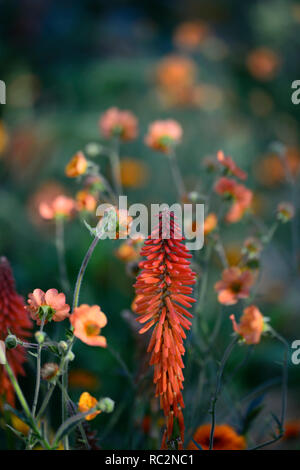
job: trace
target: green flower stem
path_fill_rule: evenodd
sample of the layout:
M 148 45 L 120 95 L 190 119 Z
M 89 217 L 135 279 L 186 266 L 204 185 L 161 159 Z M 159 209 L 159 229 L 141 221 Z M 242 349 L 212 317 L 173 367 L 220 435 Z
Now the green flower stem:
M 36 382 L 35 391 L 33 403 L 32 408 L 32 413 L 33 417 L 35 417 L 36 409 L 38 401 L 40 387 L 41 369 L 41 358 L 42 344 L 38 344 L 37 357 L 37 363 Z M 45 315 L 41 318 L 41 323 L 39 331 L 41 334 L 43 331 L 45 320 Z
M 31 428 L 37 436 L 39 440 L 46 450 L 51 450 L 51 446 L 47 441 L 42 435 L 38 427 L 34 418 L 31 413 L 27 402 L 24 396 L 16 378 L 9 364 L 7 362 L 4 366 L 7 373 L 15 391 L 23 410 L 25 415 L 29 422 Z
M 89 261 L 94 251 L 94 250 L 100 239 L 97 235 L 95 237 L 90 246 L 84 258 L 81 266 L 79 271 L 75 286 L 73 300 L 72 312 L 74 312 L 74 309 L 78 306 L 80 290 L 83 277 Z
M 216 404 L 219 397 L 224 369 L 228 359 L 232 351 L 238 340 L 236 335 L 226 349 L 222 359 L 220 365 L 217 377 L 217 381 L 216 385 L 215 392 L 212 398 L 211 415 L 212 416 L 211 421 L 211 428 L 210 437 L 209 450 L 213 450 L 214 435 L 216 418 Z
M 68 279 L 67 272 L 65 257 L 64 233 L 64 217 L 56 217 L 55 220 L 56 235 L 55 240 L 58 259 L 60 278 L 61 285 L 64 292 L 69 293 L 70 291 L 70 284 Z
M 74 309 L 78 307 L 80 291 L 81 286 L 82 282 L 87 266 L 96 246 L 100 240 L 99 236 L 95 236 L 84 258 L 79 271 L 75 285 L 73 301 L 72 312 L 74 312 Z M 62 423 L 64 423 L 66 419 L 67 413 L 67 399 L 66 399 L 68 387 L 68 360 L 66 360 L 67 355 L 72 349 L 75 339 L 74 335 L 69 341 L 68 348 L 62 361 L 60 368 L 62 372 L 62 386 L 66 393 L 62 393 Z M 69 450 L 69 443 L 68 436 L 64 436 L 64 446 L 65 450 Z
M 56 384 L 56 380 L 55 382 L 51 383 L 45 396 L 41 406 L 37 414 L 36 418 L 37 422 L 42 416 L 50 400 Z
M 286 414 L 287 400 L 287 395 L 288 373 L 288 361 L 289 345 L 285 339 L 279 334 L 269 325 L 268 328 L 269 332 L 273 335 L 273 337 L 283 344 L 284 348 L 284 353 L 282 365 L 282 381 L 281 379 L 282 386 L 281 409 L 281 413 L 280 420 L 277 422 L 278 426 L 278 432 L 276 436 L 272 439 L 264 442 L 247 450 L 257 450 L 272 444 L 279 440 L 283 437 L 284 433 L 284 426 Z
M 176 155 L 174 149 L 172 149 L 168 154 L 169 159 L 173 178 L 180 202 L 183 198 L 186 192 L 186 189 L 179 169 L 177 160 Z
M 117 195 L 119 195 L 123 193 L 121 178 L 120 159 L 119 154 L 119 150 L 120 144 L 119 139 L 118 137 L 114 139 L 112 148 L 109 153 L 110 162 L 112 170 L 112 174 L 115 191 L 116 191 Z

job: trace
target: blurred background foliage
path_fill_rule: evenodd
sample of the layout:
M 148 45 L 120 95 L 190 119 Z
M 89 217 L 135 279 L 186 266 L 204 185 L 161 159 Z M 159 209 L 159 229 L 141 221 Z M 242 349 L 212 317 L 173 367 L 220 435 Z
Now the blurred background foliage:
M 149 123 L 155 119 L 171 117 L 179 121 L 184 129 L 183 141 L 178 150 L 178 160 L 189 191 L 207 191 L 212 183 L 204 169 L 203 162 L 221 148 L 249 173 L 248 186 L 255 191 L 255 214 L 271 226 L 277 202 L 294 198 L 278 157 L 272 150 L 273 142 L 286 144 L 291 174 L 296 178 L 300 168 L 299 107 L 291 103 L 291 82 L 299 78 L 300 3 L 292 0 L 270 0 L 243 2 L 235 0 L 206 1 L 192 0 L 112 1 L 91 0 L 72 2 L 65 0 L 0 0 L 1 15 L 0 36 L 0 78 L 7 84 L 7 104 L 0 107 L 0 253 L 9 259 L 13 267 L 19 293 L 25 296 L 35 288 L 60 288 L 53 226 L 40 220 L 37 208 L 45 193 L 61 189 L 71 196 L 79 188 L 64 176 L 64 167 L 74 153 L 90 142 L 101 142 L 98 125 L 99 115 L 110 106 L 133 110 L 139 120 L 139 139 L 121 146 L 121 157 L 134 159 L 139 177 L 134 178 L 130 168 L 126 190 L 129 202 L 175 202 L 176 195 L 167 160 L 144 145 L 143 139 Z M 108 351 L 77 343 L 70 378 L 71 396 L 76 401 L 83 389 L 100 396 L 108 395 L 117 402 L 114 415 L 100 417 L 91 424 L 97 431 L 103 448 L 143 448 L 155 445 L 156 431 L 149 431 L 149 390 L 133 387 L 131 381 L 141 366 L 143 345 L 139 344 L 134 328 L 121 312 L 129 309 L 133 298 L 133 278 L 127 275 L 125 264 L 114 255 L 119 242 L 106 241 L 99 245 L 90 263 L 82 288 L 81 302 L 99 304 L 109 319 L 104 332 L 110 345 Z M 291 231 L 288 225 L 279 228 L 274 241 L 263 255 L 263 272 L 257 298 L 262 312 L 271 319 L 273 326 L 290 341 L 297 339 L 299 328 L 299 251 L 291 253 Z M 247 366 L 235 377 L 234 396 L 238 400 L 267 379 L 279 376 L 280 345 L 267 340 L 256 349 Z M 208 420 L 209 390 L 198 399 L 199 365 L 188 350 L 185 388 L 186 424 L 189 429 Z M 70 281 L 74 283 L 81 262 L 91 238 L 81 221 L 76 219 L 66 225 L 66 256 Z M 227 228 L 223 234 L 226 251 L 233 264 L 239 255 L 243 239 L 250 233 L 246 221 Z M 299 369 L 290 363 L 289 402 L 288 417 L 300 419 L 299 400 Z M 207 294 L 207 318 L 213 327 L 218 308 L 212 282 L 220 277 L 220 264 L 214 258 Z M 218 342 L 218 359 L 229 340 L 231 326 L 226 312 Z M 278 407 L 280 388 L 276 385 L 265 397 L 266 408 Z M 229 413 L 231 400 L 225 394 L 222 420 L 237 425 L 238 418 Z M 28 396 L 32 396 L 33 370 L 28 363 L 28 377 L 22 382 Z M 109 175 L 106 158 L 97 159 L 103 173 Z M 239 363 L 246 350 L 241 349 L 232 360 L 232 367 Z M 51 420 L 54 427 L 59 419 L 53 402 Z M 150 426 L 159 430 L 158 412 Z M 196 21 L 195 31 L 182 23 Z M 2 447 L 6 446 L 4 433 L 0 432 Z M 210 373 L 215 374 L 216 364 L 211 363 Z M 62 335 L 64 327 L 60 325 L 57 332 Z

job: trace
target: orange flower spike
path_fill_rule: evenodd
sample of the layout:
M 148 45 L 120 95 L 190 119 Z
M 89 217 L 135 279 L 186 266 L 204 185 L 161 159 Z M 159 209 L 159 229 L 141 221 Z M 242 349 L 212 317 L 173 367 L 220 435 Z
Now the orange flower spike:
M 101 311 L 99 306 L 95 305 L 90 307 L 89 305 L 83 304 L 75 309 L 70 317 L 70 321 L 74 329 L 74 335 L 78 338 L 85 343 L 89 345 L 94 346 L 107 347 L 106 338 L 100 334 L 102 328 L 106 326 L 107 322 L 107 319 L 104 313 Z
M 8 329 L 21 340 L 25 340 L 30 334 L 29 330 L 32 328 L 32 323 L 27 312 L 24 307 L 24 300 L 16 291 L 14 277 L 8 260 L 4 257 L 0 257 L 0 340 L 4 342 Z M 16 375 L 25 375 L 23 364 L 26 360 L 26 356 L 24 348 L 19 345 L 17 347 L 6 351 L 7 360 Z M 0 366 L 0 396 L 5 396 L 6 401 L 10 404 L 14 406 L 14 390 L 4 368 Z
M 243 271 L 236 266 L 225 269 L 222 274 L 222 280 L 217 282 L 215 285 L 215 289 L 218 293 L 218 300 L 221 304 L 228 305 L 232 305 L 237 303 L 239 299 L 243 299 L 249 297 L 250 288 L 254 281 L 253 275 L 247 270 Z
M 67 177 L 74 178 L 75 178 L 82 175 L 86 172 L 88 165 L 88 163 L 83 153 L 84 152 L 78 151 L 73 157 L 67 165 L 65 169 L 65 173 Z
M 98 400 L 92 396 L 87 392 L 83 392 L 85 393 L 82 393 L 79 400 L 78 407 L 79 412 L 84 413 L 88 411 L 96 406 L 98 402 Z M 94 419 L 97 415 L 101 413 L 100 409 L 86 416 L 85 419 L 89 421 L 90 420 Z
M 150 365 L 154 365 L 154 382 L 156 386 L 155 396 L 160 397 L 160 404 L 166 418 L 166 432 L 163 439 L 162 448 L 166 447 L 166 441 L 174 437 L 173 433 L 174 419 L 178 420 L 182 441 L 183 439 L 184 422 L 181 409 L 184 405 L 181 391 L 183 387 L 183 377 L 181 369 L 183 368 L 182 355 L 184 354 L 183 341 L 185 337 L 184 329 L 189 328 L 191 324 L 186 320 L 185 315 L 192 316 L 181 305 L 190 307 L 194 299 L 186 295 L 187 286 L 195 284 L 195 276 L 190 267 L 189 254 L 182 242 L 183 238 L 175 240 L 175 235 L 178 231 L 178 227 L 174 220 L 174 214 L 170 212 L 159 215 L 159 223 L 145 242 L 144 246 L 141 251 L 141 255 L 147 258 L 139 264 L 142 272 L 138 275 L 136 285 L 135 313 L 139 316 L 137 320 L 147 322 L 140 333 L 155 325 L 148 348 L 151 353 Z M 170 239 L 164 238 L 167 228 L 170 232 Z M 177 295 L 171 293 L 173 287 Z
M 65 294 L 59 292 L 55 289 L 50 289 L 45 292 L 40 289 L 36 289 L 28 295 L 28 301 L 27 310 L 30 314 L 32 319 L 36 321 L 39 326 L 41 323 L 41 318 L 43 314 L 46 314 L 45 323 L 51 320 L 56 321 L 54 322 L 62 321 L 69 316 L 70 306 L 66 302 Z
M 217 154 L 217 158 L 220 164 L 226 168 L 228 172 L 240 179 L 242 180 L 246 180 L 247 178 L 247 173 L 238 167 L 232 159 L 231 157 L 227 156 L 225 156 L 223 151 L 219 150 Z
M 253 344 L 259 344 L 260 340 L 264 327 L 264 320 L 263 316 L 259 310 L 255 305 L 251 305 L 243 310 L 243 314 L 241 317 L 240 322 L 238 325 L 233 314 L 229 317 L 232 321 L 234 331 L 242 337 L 248 345 Z

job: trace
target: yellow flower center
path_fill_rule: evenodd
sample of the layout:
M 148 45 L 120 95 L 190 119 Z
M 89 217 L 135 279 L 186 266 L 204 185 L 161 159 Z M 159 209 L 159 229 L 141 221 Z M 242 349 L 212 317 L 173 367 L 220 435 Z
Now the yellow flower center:
M 96 324 L 89 323 L 85 325 L 85 329 L 87 336 L 97 336 L 100 332 L 100 327 Z

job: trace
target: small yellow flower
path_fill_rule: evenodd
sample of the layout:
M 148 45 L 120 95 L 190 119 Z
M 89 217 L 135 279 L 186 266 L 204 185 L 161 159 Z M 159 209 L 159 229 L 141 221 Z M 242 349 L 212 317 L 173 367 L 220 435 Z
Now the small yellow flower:
M 28 425 L 18 417 L 14 414 L 12 412 L 11 417 L 11 424 L 14 429 L 19 432 L 26 436 L 28 435 L 30 429 Z
M 78 151 L 73 157 L 67 165 L 65 169 L 66 176 L 73 178 L 77 177 L 85 173 L 87 169 L 88 163 L 84 155 L 81 151 Z
M 92 396 L 87 392 L 83 392 L 85 393 L 82 393 L 79 400 L 78 409 L 80 412 L 84 413 L 93 408 L 97 405 L 98 401 L 97 399 Z M 90 414 L 85 417 L 86 420 L 91 420 L 95 418 L 102 411 L 98 410 L 100 411 L 94 411 L 96 412 Z

